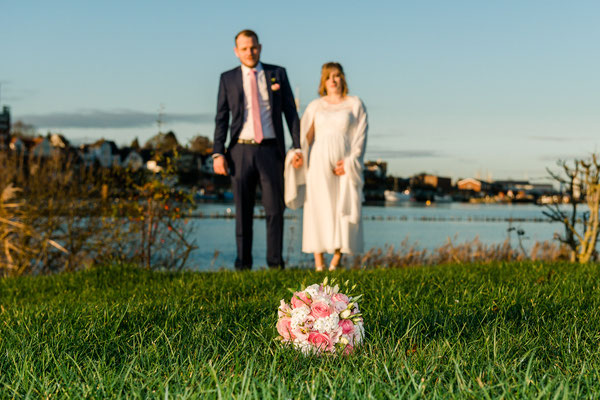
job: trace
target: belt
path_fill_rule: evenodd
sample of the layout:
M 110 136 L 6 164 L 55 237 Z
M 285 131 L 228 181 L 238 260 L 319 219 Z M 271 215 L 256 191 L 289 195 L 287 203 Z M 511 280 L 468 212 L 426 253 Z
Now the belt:
M 276 139 L 263 139 L 260 144 L 253 139 L 238 139 L 237 143 L 241 144 L 254 145 L 256 146 L 261 145 L 265 145 L 274 144 L 276 143 Z

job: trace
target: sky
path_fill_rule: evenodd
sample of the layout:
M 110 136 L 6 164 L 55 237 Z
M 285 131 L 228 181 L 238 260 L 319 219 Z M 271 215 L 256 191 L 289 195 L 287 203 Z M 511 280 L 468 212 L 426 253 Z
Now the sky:
M 344 66 L 351 94 L 361 97 L 370 116 L 366 159 L 388 161 L 388 174 L 406 177 L 422 172 L 457 178 L 525 179 L 540 181 L 547 177 L 546 167 L 555 168 L 558 160 L 584 157 L 600 150 L 600 1 L 509 0 L 501 1 L 428 0 L 424 1 L 221 1 L 56 1 L 0 0 L 0 104 L 10 106 L 13 119 L 36 125 L 40 133 L 59 132 L 75 142 L 93 141 L 102 137 L 126 146 L 137 136 L 141 144 L 159 131 L 156 121 L 162 108 L 162 131 L 173 130 L 182 144 L 198 134 L 212 138 L 219 74 L 240 64 L 233 52 L 235 34 L 246 27 L 256 31 L 263 46 L 262 61 L 284 66 L 303 107 L 316 97 L 322 63 L 336 60 Z

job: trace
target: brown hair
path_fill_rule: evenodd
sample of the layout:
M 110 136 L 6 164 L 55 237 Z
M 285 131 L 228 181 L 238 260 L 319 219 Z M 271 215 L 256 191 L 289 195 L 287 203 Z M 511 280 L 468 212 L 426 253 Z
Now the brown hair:
M 234 41 L 237 47 L 237 40 L 239 36 L 253 37 L 255 38 L 257 43 L 259 43 L 259 39 L 257 34 L 253 31 L 249 29 L 245 29 L 236 34 Z
M 320 96 L 324 96 L 327 94 L 326 87 L 326 81 L 332 72 L 335 70 L 339 71 L 342 85 L 342 94 L 343 96 L 347 95 L 348 91 L 348 87 L 343 69 L 340 63 L 334 62 L 328 62 L 324 64 L 323 63 L 320 82 L 318 92 Z

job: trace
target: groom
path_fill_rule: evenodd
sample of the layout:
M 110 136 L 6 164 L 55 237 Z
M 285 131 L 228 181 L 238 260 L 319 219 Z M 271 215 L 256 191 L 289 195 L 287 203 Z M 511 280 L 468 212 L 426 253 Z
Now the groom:
M 236 34 L 234 51 L 242 65 L 221 74 L 215 122 L 213 165 L 215 173 L 222 175 L 230 174 L 236 210 L 236 230 L 237 256 L 234 267 L 240 270 L 252 268 L 253 213 L 257 185 L 259 182 L 262 190 L 262 201 L 266 214 L 267 248 L 267 265 L 273 268 L 285 268 L 282 256 L 284 203 L 283 194 L 283 174 L 285 154 L 285 145 L 282 115 L 284 115 L 291 135 L 294 148 L 300 149 L 299 120 L 291 88 L 284 68 L 260 62 L 261 45 L 255 32 L 246 29 Z M 297 150 L 292 163 L 297 168 L 302 165 L 302 154 Z M 225 144 L 228 129 L 230 133 L 230 139 L 226 151 Z

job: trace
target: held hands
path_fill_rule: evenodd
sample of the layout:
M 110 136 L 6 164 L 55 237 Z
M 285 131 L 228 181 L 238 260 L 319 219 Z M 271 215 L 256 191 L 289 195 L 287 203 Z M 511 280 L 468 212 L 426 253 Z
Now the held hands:
M 225 157 L 221 155 L 216 157 L 213 160 L 213 168 L 215 173 L 219 175 L 228 175 L 227 169 L 228 169 L 227 163 Z
M 333 170 L 334 174 L 338 176 L 345 175 L 344 162 L 343 160 L 339 160 L 336 164 L 336 166 Z
M 303 160 L 302 153 L 297 152 L 292 160 L 292 166 L 296 169 L 300 168 L 303 164 Z

